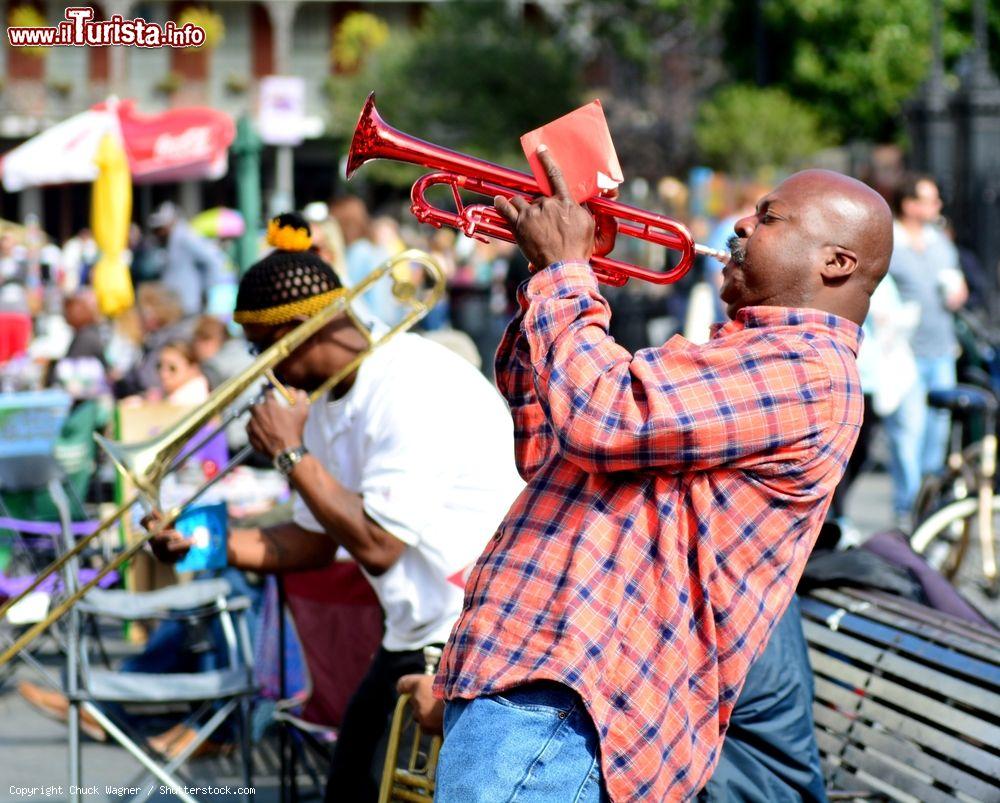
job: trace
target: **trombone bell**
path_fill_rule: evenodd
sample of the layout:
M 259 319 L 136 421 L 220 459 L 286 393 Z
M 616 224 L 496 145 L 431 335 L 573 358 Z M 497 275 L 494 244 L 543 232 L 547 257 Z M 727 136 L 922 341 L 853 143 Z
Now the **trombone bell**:
M 123 444 L 109 439 L 98 433 L 94 433 L 94 438 L 100 448 L 110 457 L 118 471 L 138 490 L 149 500 L 158 506 L 159 494 L 159 483 L 169 467 L 169 460 L 166 455 L 161 454 L 162 450 L 161 445 L 169 439 L 169 433 L 163 436 L 132 444 Z

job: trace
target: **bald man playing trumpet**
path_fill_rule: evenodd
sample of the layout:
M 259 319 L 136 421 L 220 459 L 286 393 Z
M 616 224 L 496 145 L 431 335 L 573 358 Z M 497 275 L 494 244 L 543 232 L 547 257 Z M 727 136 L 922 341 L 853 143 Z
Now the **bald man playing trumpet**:
M 521 305 L 497 353 L 496 378 L 514 417 L 519 471 L 528 483 L 469 577 L 464 610 L 445 648 L 433 691 L 445 701 L 437 795 L 440 800 L 622 801 L 687 800 L 700 793 L 726 800 L 823 799 L 812 733 L 810 676 L 797 621 L 784 617 L 860 428 L 863 401 L 854 358 L 871 294 L 887 270 L 892 244 L 891 213 L 880 196 L 859 181 L 827 170 L 796 173 L 759 201 L 754 213 L 736 222 L 721 292 L 730 320 L 700 347 L 676 336 L 662 346 L 629 354 L 608 336 L 609 312 L 588 263 L 594 243 L 592 215 L 571 199 L 559 169 L 547 152 L 539 153 L 556 194 L 533 201 L 495 199 L 535 271 L 519 294 Z M 741 717 L 737 699 L 760 709 L 760 691 L 743 686 L 760 660 L 784 666 L 790 690 L 766 688 L 763 701 L 772 718 Z M 417 714 L 431 727 L 442 717 L 423 680 L 406 677 L 400 687 L 413 692 Z M 717 766 L 741 776 L 708 783 Z M 756 672 L 765 687 L 776 677 Z

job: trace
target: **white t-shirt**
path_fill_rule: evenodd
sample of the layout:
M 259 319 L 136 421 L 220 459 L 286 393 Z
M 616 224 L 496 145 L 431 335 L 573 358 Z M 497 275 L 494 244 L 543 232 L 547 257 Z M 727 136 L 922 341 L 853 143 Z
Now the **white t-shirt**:
M 352 388 L 342 399 L 312 405 L 305 427 L 304 445 L 345 488 L 362 495 L 365 511 L 374 521 L 407 545 L 399 560 L 380 577 L 365 574 L 379 598 L 387 619 L 383 647 L 395 651 L 417 649 L 429 643 L 446 641 L 462 607 L 465 571 L 482 552 L 523 485 L 514 465 L 513 424 L 503 399 L 479 371 L 445 347 L 409 332 L 399 335 L 364 359 Z M 293 521 L 306 530 L 320 532 L 324 530 L 300 496 L 295 496 Z

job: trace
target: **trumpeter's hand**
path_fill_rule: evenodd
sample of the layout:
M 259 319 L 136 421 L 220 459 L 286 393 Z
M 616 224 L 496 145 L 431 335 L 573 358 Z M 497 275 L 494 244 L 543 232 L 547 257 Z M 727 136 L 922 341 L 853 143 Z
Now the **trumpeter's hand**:
M 510 201 L 498 195 L 494 200 L 495 208 L 510 224 L 521 250 L 532 265 L 539 268 L 561 261 L 589 261 L 594 249 L 594 219 L 588 211 L 572 199 L 562 173 L 548 149 L 541 146 L 537 152 L 554 192 L 554 196 L 540 196 L 530 203 L 516 195 Z

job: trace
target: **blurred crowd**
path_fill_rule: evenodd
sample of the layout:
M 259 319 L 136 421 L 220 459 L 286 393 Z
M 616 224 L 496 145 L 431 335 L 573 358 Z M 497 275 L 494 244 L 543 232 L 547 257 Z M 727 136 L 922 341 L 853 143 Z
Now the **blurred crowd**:
M 231 243 L 193 227 L 173 204 L 165 203 L 131 232 L 128 258 L 136 291 L 136 307 L 112 321 L 103 319 L 89 279 L 99 251 L 86 228 L 62 244 L 49 241 L 33 219 L 0 227 L 0 390 L 11 391 L 58 385 L 79 399 L 124 404 L 160 401 L 187 406 L 201 404 L 218 384 L 240 371 L 253 359 L 231 317 L 239 271 L 231 255 Z M 935 182 L 927 177 L 905 175 L 890 195 L 896 219 L 896 242 L 890 275 L 874 296 L 859 364 L 868 402 L 868 419 L 834 512 L 843 517 L 847 488 L 865 463 L 875 423 L 882 422 L 889 447 L 889 466 L 894 482 L 893 510 L 904 525 L 922 476 L 942 465 L 948 440 L 948 414 L 926 408 L 926 391 L 954 386 L 961 349 L 955 314 L 962 309 L 985 314 L 990 281 L 972 254 L 953 245 Z M 303 211 L 313 228 L 313 246 L 350 286 L 387 258 L 413 246 L 436 256 L 447 276 L 447 298 L 422 321 L 418 329 L 456 349 L 491 376 L 493 353 L 516 302 L 516 289 L 528 275 L 528 266 L 516 247 L 502 242 L 482 242 L 448 230 L 418 226 L 407 214 L 372 214 L 360 198 L 352 196 L 307 204 Z M 662 286 L 634 280 L 621 288 L 603 288 L 612 308 L 612 336 L 630 351 L 662 343 L 677 332 L 699 343 L 709 339 L 711 324 L 725 320 L 718 293 L 722 280 L 722 263 L 701 257 L 678 283 Z M 665 179 L 652 191 L 640 183 L 624 186 L 622 200 L 684 222 L 698 241 L 720 251 L 768 188 L 756 181 L 728 181 L 707 204 L 676 179 Z M 619 239 L 614 256 L 645 267 L 662 268 L 675 264 L 677 254 L 635 239 Z M 382 282 L 363 296 L 373 313 L 392 325 L 404 312 Z
M 62 244 L 48 241 L 35 220 L 0 225 L 0 392 L 58 387 L 75 400 L 56 450 L 81 509 L 75 515 L 93 517 L 92 503 L 106 501 L 115 472 L 108 463 L 100 471 L 93 433 L 107 428 L 114 410 L 162 403 L 188 408 L 202 405 L 216 387 L 252 363 L 251 349 L 232 319 L 239 273 L 229 241 L 188 221 L 173 204 L 165 203 L 132 231 L 127 256 L 137 301 L 132 309 L 112 320 L 104 318 L 90 278 L 99 255 L 92 234 L 84 229 Z M 904 176 L 888 195 L 895 215 L 894 250 L 890 271 L 873 296 L 858 364 L 866 403 L 865 424 L 831 510 L 843 547 L 853 543 L 845 504 L 852 483 L 870 461 L 875 433 L 881 430 L 893 486 L 892 508 L 905 530 L 923 476 L 943 466 L 950 436 L 948 413 L 927 406 L 928 392 L 951 389 L 974 360 L 991 391 L 1000 388 L 1000 366 L 963 322 L 986 314 L 992 281 L 972 255 L 953 244 L 935 181 L 925 176 Z M 517 302 L 517 289 L 529 275 L 529 264 L 512 244 L 474 240 L 450 230 L 420 227 L 406 214 L 372 214 L 361 199 L 352 196 L 308 204 L 302 211 L 312 228 L 312 246 L 350 287 L 387 259 L 414 246 L 432 254 L 442 266 L 447 282 L 446 299 L 419 323 L 418 331 L 454 349 L 491 377 L 493 354 Z M 703 343 L 726 317 L 719 295 L 724 265 L 713 258 L 701 258 L 676 284 L 660 285 L 634 280 L 619 288 L 601 288 L 612 309 L 612 337 L 630 352 L 659 345 L 676 334 Z M 685 223 L 697 241 L 724 252 L 732 235 L 747 236 L 756 224 L 756 202 L 770 189 L 756 182 L 730 182 L 707 204 L 680 181 L 666 179 L 652 193 L 640 184 L 624 187 L 621 200 Z M 188 658 L 185 627 L 156 629 L 145 650 L 123 666 L 123 671 L 171 672 L 177 656 Z M 221 434 L 197 446 L 196 462 L 207 478 L 247 441 L 244 427 L 236 420 Z M 620 239 L 612 256 L 649 269 L 673 268 L 678 254 L 636 239 Z M 194 737 L 194 730 L 182 725 L 138 718 L 131 723 L 157 734 L 149 743 L 165 755 L 177 756 Z M 388 282 L 379 282 L 361 296 L 369 314 L 395 325 L 406 311 L 393 298 Z M 61 694 L 24 681 L 19 692 L 38 709 L 64 719 L 68 703 Z M 5 495 L 4 509 L 20 518 L 51 518 L 54 511 L 35 495 Z M 261 609 L 263 589 L 234 569 L 225 569 L 224 578 Z M 281 493 L 265 494 L 250 472 L 241 478 L 246 498 L 279 500 Z M 106 739 L 103 729 L 85 714 L 82 725 L 91 738 Z M 258 473 L 279 478 L 265 461 Z M 225 744 L 206 743 L 199 750 L 223 750 Z M 160 492 L 181 492 L 165 482 Z

